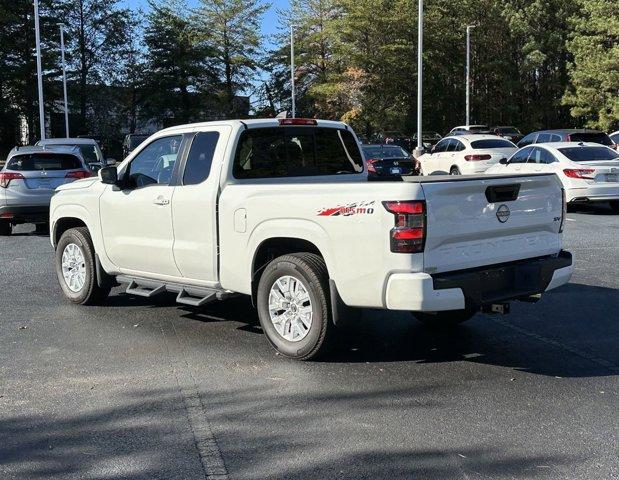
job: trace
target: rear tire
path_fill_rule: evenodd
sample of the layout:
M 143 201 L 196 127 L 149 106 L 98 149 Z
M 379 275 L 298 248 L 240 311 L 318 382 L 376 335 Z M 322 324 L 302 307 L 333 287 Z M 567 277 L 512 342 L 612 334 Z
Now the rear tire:
M 12 232 L 12 227 L 11 223 L 5 220 L 0 220 L 0 236 L 10 236 Z
M 93 305 L 98 304 L 108 296 L 111 287 L 99 287 L 96 274 L 95 252 L 90 235 L 86 227 L 71 228 L 63 233 L 56 248 L 55 262 L 57 277 L 64 294 L 73 303 L 85 305 Z
M 471 308 L 466 308 L 462 310 L 455 310 L 436 312 L 431 313 L 427 312 L 411 312 L 416 319 L 425 325 L 431 328 L 452 328 L 462 323 L 471 319 L 479 310 Z
M 450 168 L 450 175 L 461 175 L 461 173 L 458 167 L 454 166 Z
M 615 200 L 609 202 L 611 208 L 615 213 L 619 213 L 619 200 Z
M 327 269 L 323 259 L 318 255 L 310 253 L 297 253 L 279 257 L 270 262 L 265 269 L 260 279 L 256 295 L 259 318 L 263 331 L 271 344 L 281 355 L 298 360 L 309 360 L 326 354 L 334 343 L 335 329 L 332 318 Z

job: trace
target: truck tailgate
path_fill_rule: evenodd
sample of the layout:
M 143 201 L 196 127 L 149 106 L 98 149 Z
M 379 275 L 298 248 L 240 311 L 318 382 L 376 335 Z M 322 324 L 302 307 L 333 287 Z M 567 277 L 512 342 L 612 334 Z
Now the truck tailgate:
M 561 185 L 553 173 L 543 175 L 458 177 L 452 180 L 438 179 L 422 183 L 427 205 L 427 232 L 424 253 L 424 270 L 428 273 L 437 273 L 471 268 L 554 254 L 561 249 L 559 232 L 563 213 Z

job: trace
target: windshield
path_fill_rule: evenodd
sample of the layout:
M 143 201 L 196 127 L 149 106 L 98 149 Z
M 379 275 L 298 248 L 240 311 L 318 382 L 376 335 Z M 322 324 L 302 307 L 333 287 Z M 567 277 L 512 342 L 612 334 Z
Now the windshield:
M 84 159 L 87 163 L 101 162 L 102 160 L 98 154 L 98 150 L 96 145 L 88 144 L 79 144 L 77 145 L 73 144 L 54 144 L 59 146 L 74 147 L 78 147 Z
M 560 148 L 559 151 L 569 159 L 575 162 L 602 161 L 619 160 L 619 153 L 606 147 L 588 147 L 584 146 L 582 147 L 576 147 Z
M 368 159 L 377 159 L 396 158 L 409 157 L 411 154 L 401 147 L 397 146 L 384 146 L 367 146 L 362 147 L 363 152 L 367 160 Z
M 476 140 L 471 142 L 472 149 L 483 149 L 506 148 L 517 148 L 513 143 L 507 140 L 499 139 L 488 139 L 484 140 Z
M 499 127 L 495 130 L 502 134 L 520 134 L 519 130 L 513 127 Z
M 608 135 L 602 132 L 582 132 L 580 133 L 573 133 L 569 134 L 569 141 L 576 142 L 590 142 L 610 146 L 614 145 L 612 141 Z
M 149 137 L 145 135 L 143 136 L 134 136 L 130 137 L 129 145 L 131 149 L 134 149 L 141 144 L 144 140 L 148 138 Z
M 6 165 L 6 170 L 21 171 L 40 171 L 63 170 L 68 170 L 81 169 L 82 165 L 78 157 L 68 154 L 39 153 L 35 154 L 30 154 L 16 155 L 9 160 Z

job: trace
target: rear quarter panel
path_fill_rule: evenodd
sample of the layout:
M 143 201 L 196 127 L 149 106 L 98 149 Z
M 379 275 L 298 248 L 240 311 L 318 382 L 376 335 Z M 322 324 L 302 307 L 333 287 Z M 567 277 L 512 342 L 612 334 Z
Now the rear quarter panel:
M 263 242 L 271 238 L 285 237 L 302 239 L 313 243 L 324 257 L 330 277 L 334 280 L 345 304 L 357 306 L 383 307 L 385 281 L 389 272 L 404 271 L 421 271 L 423 264 L 423 254 L 408 255 L 390 253 L 389 233 L 394 224 L 394 218 L 382 205 L 382 200 L 411 200 L 424 199 L 419 184 L 357 181 L 333 183 L 314 177 L 296 181 L 290 178 L 285 181 L 252 181 L 228 184 L 220 195 L 220 281 L 224 288 L 247 294 L 251 293 L 252 267 L 256 251 Z

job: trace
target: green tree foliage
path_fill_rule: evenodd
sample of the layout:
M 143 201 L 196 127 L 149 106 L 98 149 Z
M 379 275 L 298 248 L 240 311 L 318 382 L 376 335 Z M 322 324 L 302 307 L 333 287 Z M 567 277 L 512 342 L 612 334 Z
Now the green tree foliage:
M 608 130 L 619 129 L 619 11 L 616 0 L 582 0 L 582 10 L 572 18 L 571 24 L 572 32 L 567 47 L 573 56 L 573 61 L 569 67 L 571 83 L 564 97 L 564 103 L 571 107 L 572 116 L 580 119 L 588 126 Z
M 222 77 L 223 97 L 229 114 L 233 114 L 235 110 L 234 99 L 236 94 L 246 88 L 254 78 L 259 66 L 259 58 L 261 42 L 260 28 L 262 16 L 268 6 L 257 0 L 201 0 L 200 5 L 195 11 L 193 17 L 194 28 L 200 32 L 202 43 L 215 52 L 217 73 Z
M 8 145 L 15 144 L 19 117 L 25 118 L 30 142 L 40 137 L 38 115 L 38 103 L 34 19 L 33 1 L 27 0 L 0 0 L 0 134 L 4 143 Z M 57 24 L 59 23 L 58 4 L 57 0 L 41 0 L 39 7 L 40 19 L 42 58 L 46 107 L 53 109 L 53 103 L 58 97 L 59 91 L 53 83 L 58 77 L 59 71 L 58 50 L 59 32 Z
M 475 25 L 472 34 L 471 116 L 475 123 L 514 124 L 526 130 L 573 125 L 569 109 L 561 99 L 569 82 L 568 65 L 581 32 L 572 25 L 591 26 L 585 18 L 576 23 L 580 10 L 578 2 L 563 0 L 463 0 L 457 3 L 450 0 L 430 0 L 426 2 L 424 22 L 424 128 L 444 131 L 465 121 L 465 38 L 467 25 Z M 416 128 L 417 48 L 417 2 L 409 0 L 294 0 L 290 12 L 282 12 L 281 19 L 284 27 L 294 20 L 302 34 L 297 36 L 296 57 L 299 104 L 304 105 L 301 113 L 341 118 L 368 133 L 375 131 L 409 133 Z M 286 34 L 277 37 L 278 45 L 271 53 L 270 64 L 269 97 L 282 105 L 287 104 L 290 93 L 286 69 L 277 68 L 276 62 L 288 64 L 286 57 L 289 41 Z M 616 46 L 611 23 L 599 32 L 599 41 Z M 591 77 L 602 78 L 589 65 L 585 69 Z M 616 78 L 609 74 L 605 83 L 616 86 Z M 608 63 L 618 56 L 606 53 Z M 572 109 L 572 115 L 581 115 L 580 110 Z M 610 18 L 608 12 L 599 18 Z M 574 35 L 568 44 L 570 32 Z
M 201 106 L 193 97 L 199 92 L 206 91 L 218 78 L 214 73 L 213 58 L 214 52 L 200 41 L 200 33 L 185 13 L 187 8 L 178 2 L 157 3 L 151 2 L 144 38 L 146 49 L 144 84 L 146 88 L 145 108 L 149 115 L 160 120 L 165 124 L 186 122 L 197 119 Z

